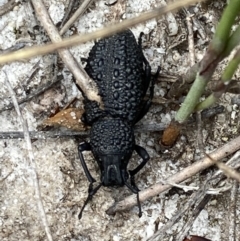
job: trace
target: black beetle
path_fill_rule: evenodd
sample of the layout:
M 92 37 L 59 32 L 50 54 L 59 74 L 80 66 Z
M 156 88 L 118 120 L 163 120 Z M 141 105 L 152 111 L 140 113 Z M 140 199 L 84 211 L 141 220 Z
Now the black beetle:
M 97 102 L 91 101 L 83 94 L 84 98 L 84 106 L 85 112 L 82 119 L 84 123 L 91 126 L 90 137 L 90 142 L 81 143 L 78 148 L 80 160 L 89 183 L 88 196 L 83 206 L 79 215 L 80 220 L 85 206 L 101 186 L 121 186 L 126 185 L 132 192 L 137 194 L 137 198 L 139 210 L 139 216 L 141 216 L 141 208 L 138 194 L 139 190 L 134 181 L 134 176 L 142 169 L 149 159 L 147 151 L 142 147 L 135 144 L 135 140 L 133 127 L 148 111 L 152 101 L 154 89 L 154 84 L 160 70 L 159 68 L 155 75 L 151 77 L 151 68 L 142 51 L 141 44 L 142 33 L 137 44 L 134 34 L 129 30 L 100 40 L 93 46 L 90 52 L 85 69 L 88 74 L 96 83 L 104 106 L 103 111 L 99 106 Z M 93 188 L 93 183 L 96 181 L 89 172 L 82 153 L 84 151 L 92 151 L 101 171 L 101 180 L 99 185 Z M 128 164 L 134 149 L 143 160 L 134 170 L 127 170 Z M 149 87 L 150 93 L 148 100 L 144 98 Z M 128 180 L 130 175 L 130 183 Z

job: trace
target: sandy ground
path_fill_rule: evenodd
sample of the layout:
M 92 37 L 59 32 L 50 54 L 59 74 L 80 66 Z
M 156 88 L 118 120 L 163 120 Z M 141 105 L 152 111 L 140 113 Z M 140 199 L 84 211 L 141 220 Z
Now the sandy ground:
M 101 188 L 86 208 L 80 221 L 77 216 L 87 196 L 88 183 L 79 161 L 77 147 L 79 141 L 71 137 L 64 138 L 33 140 L 32 144 L 37 168 L 42 199 L 49 224 L 54 240 L 64 241 L 91 240 L 112 240 L 116 241 L 131 240 L 145 240 L 166 223 L 189 199 L 192 193 L 177 189 L 160 195 L 147 201 L 142 204 L 143 216 L 139 219 L 137 207 L 122 213 L 118 213 L 114 216 L 108 216 L 105 212 L 116 200 L 120 200 L 131 193 L 125 188 Z M 0 141 L 0 237 L 2 241 L 47 240 L 43 227 L 36 202 L 32 177 L 32 169 L 27 157 L 25 140 L 21 139 L 6 139 Z M 189 58 L 188 45 L 184 33 L 186 29 L 185 18 L 181 13 L 168 15 L 158 20 L 154 20 L 139 25 L 132 29 L 137 38 L 140 32 L 144 32 L 143 46 L 145 55 L 152 67 L 153 73 L 159 64 L 162 69 L 161 75 L 167 74 L 174 77 L 185 73 L 189 66 Z M 145 147 L 151 157 L 150 161 L 136 178 L 139 188 L 143 189 L 170 176 L 200 158 L 196 137 L 196 126 L 193 122 L 185 131 L 178 142 L 172 149 L 162 152 L 159 146 L 161 132 L 144 132 L 136 134 L 136 140 L 138 144 Z M 47 56 L 42 56 L 2 66 L 0 70 L 0 109 L 12 102 L 4 81 L 7 75 L 15 91 L 18 98 L 22 98 L 53 79 L 53 65 L 56 57 L 52 54 Z M 37 126 L 43 122 L 57 106 L 61 108 L 74 97 L 83 98 L 73 83 L 71 74 L 63 65 L 59 71 L 61 82 L 41 95 L 21 105 L 21 110 L 30 130 L 36 130 Z M 19 40 L 24 41 L 29 45 L 45 43 L 49 40 L 44 31 L 39 25 L 28 3 L 22 3 L 0 18 L 0 49 L 6 49 L 14 45 Z M 214 241 L 228 240 L 228 225 L 230 190 L 222 194 L 214 196 L 195 221 L 189 233 L 206 237 Z M 235 103 L 237 96 L 228 94 L 222 98 L 221 103 L 225 108 L 223 112 L 212 120 L 203 123 L 203 139 L 205 151 L 210 151 L 222 145 L 236 136 L 239 129 L 239 106 Z M 201 59 L 212 36 L 224 5 L 222 1 L 210 4 L 197 5 L 192 8 L 196 17 L 204 27 L 205 40 L 196 35 L 195 44 L 196 61 Z M 111 14 L 111 8 L 105 5 L 105 1 L 96 1 L 67 34 L 71 35 L 74 31 L 80 33 L 93 31 L 108 23 L 108 19 Z M 153 104 L 149 113 L 142 119 L 141 124 L 158 123 L 169 124 L 179 106 L 175 104 Z M 22 131 L 22 127 L 15 110 L 0 111 L 0 131 Z M 151 0 L 135 1 L 131 0 L 127 2 L 126 18 L 133 17 L 165 2 L 157 0 Z M 54 23 L 59 23 L 63 18 L 68 1 L 64 0 L 49 0 L 45 2 Z M 155 98 L 165 98 L 172 82 L 161 77 L 155 88 Z M 77 60 L 81 57 L 87 57 L 93 42 L 90 42 L 70 49 Z M 188 216 L 183 216 L 167 233 L 164 240 L 174 240 L 175 235 L 180 232 Z M 201 186 L 203 182 L 214 169 L 198 175 L 185 183 L 185 185 Z M 98 168 L 90 153 L 83 154 L 93 176 L 99 178 Z M 240 240 L 239 225 L 239 197 L 236 204 L 237 210 L 237 240 Z M 139 156 L 134 155 L 131 161 L 131 166 L 140 162 Z M 39 68 L 37 74 L 29 81 L 31 75 L 37 64 Z M 214 77 L 216 78 L 223 67 L 221 65 Z M 8 1 L 0 0 L 0 6 Z M 82 108 L 81 100 L 77 105 Z

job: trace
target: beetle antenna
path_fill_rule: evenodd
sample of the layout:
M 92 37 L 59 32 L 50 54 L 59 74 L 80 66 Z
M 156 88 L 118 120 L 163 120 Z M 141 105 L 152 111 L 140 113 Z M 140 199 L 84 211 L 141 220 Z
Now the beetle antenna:
M 89 185 L 88 192 L 88 196 L 84 203 L 84 204 L 78 216 L 79 220 L 80 219 L 82 218 L 82 214 L 84 209 L 88 203 L 97 192 L 102 185 L 102 183 L 101 183 L 96 187 L 93 189 L 93 183 L 90 183 Z

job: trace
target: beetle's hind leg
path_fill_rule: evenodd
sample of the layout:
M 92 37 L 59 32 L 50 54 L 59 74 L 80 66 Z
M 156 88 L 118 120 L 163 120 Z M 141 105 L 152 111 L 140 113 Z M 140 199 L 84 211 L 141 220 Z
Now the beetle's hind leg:
M 101 109 L 100 109 L 99 105 L 100 104 L 95 101 L 90 100 L 84 95 L 83 94 L 84 100 L 83 100 L 85 112 L 83 113 L 82 118 L 82 122 L 86 124 L 91 126 L 96 120 L 104 115 L 104 111 Z

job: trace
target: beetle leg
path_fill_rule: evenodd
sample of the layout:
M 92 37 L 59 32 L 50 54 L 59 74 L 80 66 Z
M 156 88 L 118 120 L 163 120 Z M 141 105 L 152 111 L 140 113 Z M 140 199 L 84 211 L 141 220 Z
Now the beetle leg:
M 153 76 L 149 75 L 149 71 L 147 69 L 149 65 L 149 63 L 146 67 L 146 70 L 145 79 L 151 79 L 150 88 L 149 86 L 150 93 L 149 98 L 141 103 L 142 107 L 138 116 L 136 119 L 135 124 L 139 121 L 145 116 L 149 109 L 152 103 L 153 96 L 154 94 L 154 90 L 155 80 L 156 80 L 158 76 L 160 71 L 160 67 L 158 67 L 157 71 Z M 148 85 L 149 85 L 149 83 L 145 84 Z M 151 72 L 151 69 L 150 70 Z
M 135 150 L 138 154 L 143 160 L 135 169 L 131 170 L 129 170 L 130 178 L 130 182 L 132 187 L 138 192 L 140 191 L 137 186 L 135 182 L 135 176 L 146 164 L 150 158 L 149 155 L 146 150 L 142 147 L 138 145 L 135 145 Z
M 144 34 L 145 33 L 141 32 L 138 38 L 138 44 L 141 49 L 142 49 L 142 38 Z
M 97 181 L 92 177 L 92 176 L 89 171 L 83 156 L 82 152 L 85 151 L 91 151 L 91 147 L 89 143 L 85 142 L 84 142 L 80 144 L 79 143 L 78 149 L 80 160 L 86 176 L 89 182 L 90 182 L 88 190 L 88 196 L 84 203 L 84 204 L 78 216 L 79 219 L 81 219 L 83 211 L 88 202 L 89 202 L 99 189 L 102 185 L 102 183 L 100 183 L 97 187 L 93 188 L 93 183 Z
M 84 171 L 87 178 L 90 183 L 90 186 L 93 182 L 97 182 L 96 181 L 92 176 L 89 171 L 83 156 L 82 152 L 85 151 L 91 151 L 91 147 L 89 143 L 85 142 L 81 143 L 80 143 L 78 147 L 78 151 L 80 160 Z
M 131 170 L 129 170 L 129 173 L 131 177 L 135 175 L 145 166 L 147 162 L 150 158 L 149 155 L 146 150 L 142 147 L 138 145 L 135 145 L 135 150 L 138 154 L 143 160 L 135 169 Z
M 82 214 L 84 209 L 88 203 L 97 192 L 102 185 L 102 183 L 101 183 L 96 187 L 93 189 L 93 183 L 90 183 L 89 185 L 88 192 L 88 196 L 84 203 L 83 207 L 82 207 L 80 212 L 78 216 L 79 220 L 80 219 L 82 218 Z
M 84 122 L 86 124 L 91 126 L 97 119 L 103 116 L 104 112 L 101 108 L 100 110 L 99 104 L 95 101 L 92 101 L 88 99 L 84 94 L 84 98 L 83 102 L 85 111 L 83 115 L 82 116 L 82 122 Z
M 140 191 L 135 182 L 135 175 L 145 166 L 147 162 L 150 158 L 146 150 L 142 147 L 138 145 L 135 145 L 135 150 L 138 154 L 143 160 L 135 169 L 131 170 L 129 170 L 130 177 L 130 181 L 131 185 L 129 185 L 126 181 L 125 184 L 132 192 L 137 194 L 137 203 L 139 210 L 139 217 L 143 216 L 142 215 L 142 213 L 141 206 L 139 196 L 139 191 Z
M 139 214 L 138 214 L 140 218 L 142 216 L 142 212 L 141 205 L 139 197 L 139 191 L 140 191 L 138 187 L 136 185 L 134 180 L 134 176 L 131 176 L 131 185 L 125 181 L 125 185 L 134 193 L 137 195 L 137 205 L 139 209 Z

